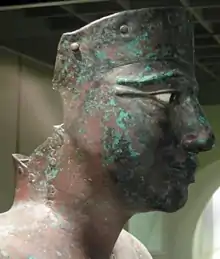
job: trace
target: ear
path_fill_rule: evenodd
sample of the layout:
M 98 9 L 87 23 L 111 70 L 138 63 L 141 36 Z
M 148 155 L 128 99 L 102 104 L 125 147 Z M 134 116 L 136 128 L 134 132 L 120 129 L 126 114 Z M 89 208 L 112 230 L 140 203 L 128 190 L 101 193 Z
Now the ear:
M 24 155 L 16 154 L 12 154 L 14 167 L 15 171 L 16 178 L 22 178 L 27 175 L 28 172 L 27 167 L 27 162 L 29 161 L 29 157 Z

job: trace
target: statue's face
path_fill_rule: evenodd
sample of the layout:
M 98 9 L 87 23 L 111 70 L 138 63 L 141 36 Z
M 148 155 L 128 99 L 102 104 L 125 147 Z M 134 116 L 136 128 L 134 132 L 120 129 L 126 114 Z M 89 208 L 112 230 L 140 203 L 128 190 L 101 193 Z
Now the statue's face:
M 96 160 L 101 159 L 103 171 L 111 180 L 111 187 L 114 193 L 123 204 L 135 212 L 150 210 L 156 210 L 170 212 L 176 211 L 184 205 L 187 200 L 189 184 L 194 183 L 195 171 L 197 166 L 196 157 L 199 152 L 211 149 L 214 143 L 214 137 L 208 122 L 202 111 L 197 98 L 197 84 L 195 80 L 188 78 L 173 70 L 160 74 L 160 67 L 149 66 L 145 76 L 137 71 L 143 71 L 145 64 L 134 64 L 118 68 L 108 73 L 102 81 L 96 82 L 82 94 L 83 100 L 78 109 L 78 120 L 74 122 L 73 131 L 78 140 L 78 145 L 87 150 Z M 156 71 L 158 72 L 153 77 L 149 75 Z

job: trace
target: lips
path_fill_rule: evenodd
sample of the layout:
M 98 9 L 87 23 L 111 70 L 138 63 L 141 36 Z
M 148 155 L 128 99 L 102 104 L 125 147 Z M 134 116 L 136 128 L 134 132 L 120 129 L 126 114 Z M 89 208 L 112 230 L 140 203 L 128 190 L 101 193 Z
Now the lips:
M 178 170 L 178 172 L 176 172 L 176 168 L 171 168 L 171 174 L 170 174 L 172 181 L 173 179 L 175 183 L 176 181 L 188 184 L 196 182 L 195 181 L 195 171 L 193 172 L 191 171 L 189 172 L 185 170 Z
M 177 161 L 174 162 L 170 164 L 172 178 L 175 180 L 178 180 L 189 184 L 190 183 L 194 183 L 195 181 L 195 174 L 197 166 L 197 160 L 195 155 L 189 154 L 185 161 L 180 163 Z

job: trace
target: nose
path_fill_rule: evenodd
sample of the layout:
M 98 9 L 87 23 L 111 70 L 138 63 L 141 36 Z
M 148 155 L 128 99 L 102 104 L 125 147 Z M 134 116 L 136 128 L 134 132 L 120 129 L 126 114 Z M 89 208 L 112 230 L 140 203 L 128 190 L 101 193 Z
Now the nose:
M 173 127 L 174 132 L 176 135 L 179 142 L 182 146 L 182 148 L 189 152 L 197 153 L 211 150 L 214 146 L 215 142 L 215 137 L 211 126 L 208 121 L 202 108 L 199 103 L 198 98 L 194 96 L 189 96 L 191 97 L 186 97 L 183 101 L 179 103 L 179 105 L 173 107 L 171 114 L 174 122 Z
M 211 130 L 203 130 L 196 134 L 186 134 L 182 139 L 182 147 L 188 151 L 197 153 L 211 150 L 213 147 L 215 143 L 215 137 Z

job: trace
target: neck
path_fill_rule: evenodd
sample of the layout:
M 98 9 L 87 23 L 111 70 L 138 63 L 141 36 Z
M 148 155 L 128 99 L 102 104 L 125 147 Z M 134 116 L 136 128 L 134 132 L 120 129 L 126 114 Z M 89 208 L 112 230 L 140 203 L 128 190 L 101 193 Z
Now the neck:
M 78 226 L 78 231 L 74 233 L 74 238 L 76 242 L 80 244 L 82 253 L 86 258 L 95 259 L 105 259 L 109 258 L 113 250 L 116 241 L 126 221 L 126 219 L 120 216 L 118 211 L 113 208 L 111 204 L 106 203 L 99 203 L 103 201 L 92 200 L 86 205 L 83 206 L 72 214 L 74 224 Z
M 109 188 L 109 183 L 101 169 L 94 159 L 87 157 L 83 160 L 78 150 L 74 148 L 68 136 L 59 128 L 57 128 L 54 135 L 38 148 L 35 151 L 30 158 L 27 167 L 26 182 L 29 178 L 28 188 L 23 186 L 27 183 L 23 180 L 17 188 L 17 198 L 22 190 L 28 189 L 28 197 L 42 203 L 46 203 L 57 214 L 61 216 L 61 221 L 65 220 L 65 230 L 74 242 L 78 244 L 83 258 L 100 259 L 109 258 L 115 243 L 124 225 L 129 218 L 122 208 L 110 192 Z M 93 168 L 92 173 L 90 168 Z

